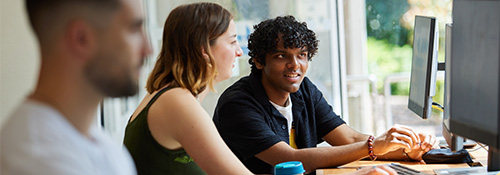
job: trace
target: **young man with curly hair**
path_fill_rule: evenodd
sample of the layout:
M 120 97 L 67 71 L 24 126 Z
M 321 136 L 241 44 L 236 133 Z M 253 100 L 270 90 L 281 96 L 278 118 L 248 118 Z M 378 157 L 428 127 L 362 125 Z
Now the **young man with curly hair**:
M 316 86 L 305 76 L 308 68 L 308 63 L 318 50 L 318 41 L 314 32 L 307 28 L 306 23 L 300 23 L 291 15 L 263 21 L 254 27 L 255 31 L 250 35 L 248 43 L 249 53 L 252 70 L 250 75 L 241 79 L 226 90 L 219 99 L 213 119 L 222 137 L 231 149 L 246 166 L 254 173 L 260 174 L 272 173 L 273 166 L 282 162 L 295 160 L 302 162 L 307 172 L 311 172 L 318 168 L 337 166 L 368 157 L 374 159 L 378 157 L 384 159 L 407 159 L 422 160 L 420 156 L 437 144 L 435 137 L 425 134 L 417 133 L 407 126 L 396 125 L 380 136 L 376 137 L 360 133 L 349 127 L 332 109 Z M 316 147 L 316 145 L 326 140 L 332 147 Z

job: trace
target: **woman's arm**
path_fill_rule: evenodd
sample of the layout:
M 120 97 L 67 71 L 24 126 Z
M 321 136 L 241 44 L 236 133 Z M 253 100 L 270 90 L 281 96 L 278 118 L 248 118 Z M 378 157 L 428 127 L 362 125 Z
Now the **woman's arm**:
M 224 142 L 218 132 L 210 117 L 197 100 L 187 89 L 175 88 L 163 93 L 156 102 L 150 109 L 148 119 L 148 123 L 153 136 L 158 142 L 168 148 L 176 145 L 175 142 L 179 143 L 193 159 L 197 165 L 201 168 L 208 174 L 252 174 L 232 152 Z

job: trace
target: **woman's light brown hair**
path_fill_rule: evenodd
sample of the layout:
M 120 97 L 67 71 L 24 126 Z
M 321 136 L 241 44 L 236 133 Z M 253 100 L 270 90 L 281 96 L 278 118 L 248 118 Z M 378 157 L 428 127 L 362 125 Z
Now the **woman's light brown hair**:
M 162 48 L 159 54 L 155 65 L 147 81 L 146 87 L 148 92 L 152 93 L 168 84 L 170 87 L 180 87 L 188 89 L 192 94 L 196 96 L 208 87 L 212 90 L 216 72 L 215 62 L 211 50 L 211 46 L 215 44 L 218 37 L 225 33 L 233 17 L 228 11 L 219 5 L 212 3 L 192 3 L 194 4 L 182 5 L 174 9 L 169 15 L 165 23 L 163 33 Z M 209 56 L 204 56 L 203 51 Z

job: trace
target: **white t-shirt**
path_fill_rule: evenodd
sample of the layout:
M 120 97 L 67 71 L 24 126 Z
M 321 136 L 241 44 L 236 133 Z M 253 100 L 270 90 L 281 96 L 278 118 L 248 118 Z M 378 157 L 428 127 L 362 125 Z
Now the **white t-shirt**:
M 287 119 L 288 129 L 289 132 L 292 127 L 293 118 L 292 107 L 292 103 L 289 97 L 285 103 L 285 107 L 278 105 L 271 101 L 269 102 Z
M 135 166 L 128 151 L 121 145 L 112 141 L 110 137 L 106 134 L 97 125 L 92 125 L 89 132 L 89 137 L 86 137 L 79 132 L 55 109 L 45 104 L 32 100 L 28 100 L 19 106 L 2 128 L 0 140 L 0 174 L 5 175 L 31 174 L 52 175 L 127 175 L 136 174 Z

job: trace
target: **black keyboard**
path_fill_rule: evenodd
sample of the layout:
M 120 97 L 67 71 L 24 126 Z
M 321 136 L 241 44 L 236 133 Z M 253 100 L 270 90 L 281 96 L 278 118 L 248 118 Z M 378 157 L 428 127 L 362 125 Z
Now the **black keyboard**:
M 428 174 L 412 169 L 407 167 L 396 163 L 392 163 L 388 165 L 388 166 L 395 170 L 398 174 L 399 175 L 426 175 Z

